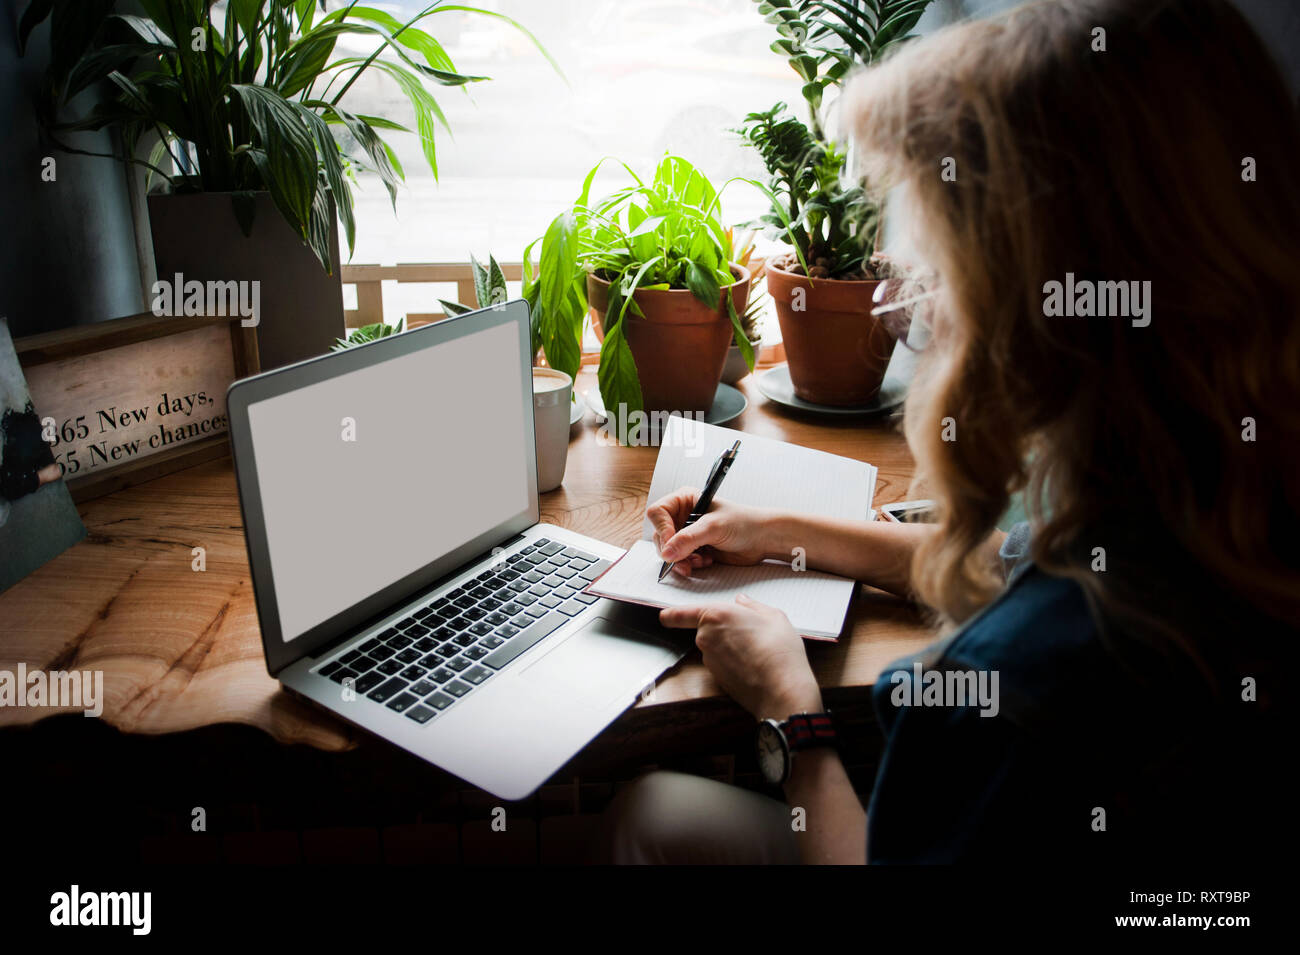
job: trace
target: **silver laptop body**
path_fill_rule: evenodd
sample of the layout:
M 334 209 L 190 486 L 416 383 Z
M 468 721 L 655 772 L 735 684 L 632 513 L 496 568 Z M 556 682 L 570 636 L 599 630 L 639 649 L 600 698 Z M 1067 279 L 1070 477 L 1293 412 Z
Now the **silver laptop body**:
M 513 301 L 240 381 L 227 392 L 230 433 L 267 670 L 288 689 L 504 800 L 525 798 L 631 704 L 683 654 L 643 611 L 584 594 L 582 589 L 623 550 L 539 520 L 534 437 L 529 316 L 526 302 Z

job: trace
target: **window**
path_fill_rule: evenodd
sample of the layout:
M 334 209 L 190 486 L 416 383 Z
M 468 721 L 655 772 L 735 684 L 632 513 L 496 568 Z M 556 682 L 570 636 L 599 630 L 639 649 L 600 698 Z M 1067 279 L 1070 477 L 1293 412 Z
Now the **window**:
M 519 262 L 525 247 L 579 191 L 585 173 L 604 155 L 623 159 L 640 174 L 649 173 L 666 149 L 683 155 L 704 170 L 717 187 L 732 176 L 766 179 L 762 164 L 731 130 L 748 114 L 782 101 L 802 110 L 799 79 L 769 46 L 776 34 L 749 0 L 484 0 L 479 5 L 513 17 L 534 33 L 565 71 L 567 84 L 523 36 L 498 20 L 450 12 L 433 16 L 427 29 L 443 44 L 461 72 L 493 77 L 487 82 L 435 91 L 452 129 L 438 134 L 439 179 L 432 178 L 414 134 L 387 133 L 405 168 L 407 183 L 399 192 L 396 216 L 377 177 L 363 176 L 356 194 L 357 242 L 352 264 L 466 261 L 470 253 Z M 404 97 L 386 76 L 366 76 L 346 94 L 351 109 L 410 123 L 413 115 Z M 454 288 L 385 283 L 383 312 L 390 323 L 407 312 L 436 311 L 435 297 L 454 298 Z M 749 184 L 735 182 L 723 194 L 724 221 L 743 222 L 763 212 L 767 200 Z M 419 11 L 422 2 L 373 3 L 404 21 Z M 622 169 L 613 163 L 594 190 L 620 185 Z

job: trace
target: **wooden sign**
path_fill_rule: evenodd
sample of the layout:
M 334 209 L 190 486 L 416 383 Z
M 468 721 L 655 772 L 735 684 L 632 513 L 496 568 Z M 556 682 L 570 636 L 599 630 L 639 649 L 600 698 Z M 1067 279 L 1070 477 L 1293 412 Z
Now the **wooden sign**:
M 75 501 L 85 500 L 229 453 L 225 393 L 230 382 L 258 371 L 255 330 L 241 327 L 239 317 L 161 317 L 145 314 L 23 338 L 14 342 L 34 406 Z

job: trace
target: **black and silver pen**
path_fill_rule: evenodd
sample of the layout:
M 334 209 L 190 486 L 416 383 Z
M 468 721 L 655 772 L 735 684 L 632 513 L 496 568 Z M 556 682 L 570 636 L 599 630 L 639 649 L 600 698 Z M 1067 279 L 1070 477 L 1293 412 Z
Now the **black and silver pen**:
M 716 494 L 737 455 L 741 443 L 738 439 L 729 450 L 724 451 L 714 464 L 703 491 L 695 503 L 690 514 L 680 530 L 699 521 L 709 509 Z M 667 577 L 676 561 L 663 562 L 658 579 L 660 583 Z

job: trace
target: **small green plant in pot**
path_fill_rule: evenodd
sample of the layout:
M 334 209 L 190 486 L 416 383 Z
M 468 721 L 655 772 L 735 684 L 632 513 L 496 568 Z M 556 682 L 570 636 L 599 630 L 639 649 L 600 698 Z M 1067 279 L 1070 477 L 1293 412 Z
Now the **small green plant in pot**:
M 718 192 L 701 172 L 682 157 L 665 155 L 651 179 L 645 182 L 624 164 L 633 183 L 595 202 L 590 199 L 591 185 L 601 164 L 590 170 L 576 203 L 555 219 L 540 241 L 540 265 L 535 275 L 530 264 L 534 242 L 525 253 L 525 295 L 535 310 L 538 338 L 550 364 L 572 374 L 578 366 L 580 333 L 588 308 L 603 333 L 598 378 L 601 396 L 610 413 L 626 414 L 634 411 L 704 413 L 712 404 L 728 348 L 741 323 L 749 290 L 749 271 L 733 261 L 730 234 L 721 224 Z M 739 337 L 747 366 L 753 368 L 754 353 L 742 331 Z
M 853 69 L 873 63 L 892 46 L 906 40 L 931 0 L 755 0 L 761 12 L 781 36 L 771 45 L 799 75 L 810 121 L 806 124 L 789 113 L 784 103 L 747 116 L 740 132 L 759 153 L 769 173 L 773 207 L 761 222 L 780 229 L 791 239 L 792 253 L 767 261 L 766 283 L 777 312 L 795 393 L 804 400 L 836 407 L 865 403 L 879 391 L 894 344 L 892 336 L 871 316 L 872 296 L 879 280 L 885 277 L 873 258 L 880 211 L 860 183 L 845 182 L 845 149 L 827 138 L 820 121 L 825 92 L 839 86 Z
M 751 265 L 755 249 L 755 233 L 751 230 L 743 234 L 738 241 L 733 237 L 734 248 L 733 256 L 736 261 L 750 271 L 750 288 L 745 309 L 740 318 L 740 329 L 733 333 L 733 342 L 729 348 L 721 382 L 734 386 L 754 369 L 746 363 L 742 349 L 742 341 L 747 342 L 757 364 L 761 347 L 761 320 L 770 298 L 763 290 L 763 268 L 761 264 Z

